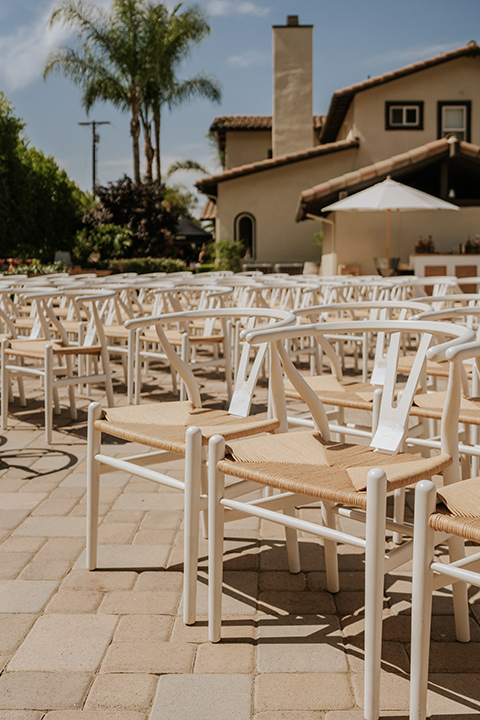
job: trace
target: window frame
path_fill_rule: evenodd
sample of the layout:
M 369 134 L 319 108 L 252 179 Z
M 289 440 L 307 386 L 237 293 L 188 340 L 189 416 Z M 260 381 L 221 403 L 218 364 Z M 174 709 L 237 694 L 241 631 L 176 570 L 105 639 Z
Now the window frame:
M 465 126 L 464 131 L 464 141 L 471 142 L 471 101 L 460 100 L 451 100 L 449 101 L 438 101 L 437 106 L 437 135 L 439 139 L 455 133 L 455 130 L 444 131 L 443 126 L 443 112 L 444 108 L 460 108 L 464 109 Z
M 424 130 L 424 101 L 400 101 L 385 101 L 385 130 Z M 414 124 L 409 124 L 404 121 L 400 124 L 392 123 L 391 118 L 391 112 L 392 108 L 401 108 L 406 115 L 407 109 L 415 108 L 417 112 L 417 122 Z

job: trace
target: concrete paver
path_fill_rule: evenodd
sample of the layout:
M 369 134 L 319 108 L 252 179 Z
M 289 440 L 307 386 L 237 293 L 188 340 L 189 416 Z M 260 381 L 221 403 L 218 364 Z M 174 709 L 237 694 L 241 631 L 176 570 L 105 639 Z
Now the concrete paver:
M 91 674 L 79 672 L 52 672 L 31 671 L 27 672 L 6 672 L 0 676 L 0 709 L 21 710 L 29 709 L 36 710 L 78 708 L 82 705 L 84 698 L 93 679 Z
M 118 618 L 113 615 L 96 615 L 92 613 L 77 615 L 65 614 L 45 615 L 39 618 L 21 646 L 14 655 L 9 664 L 9 671 L 22 670 L 53 672 L 58 671 L 95 671 L 99 665 L 112 637 Z
M 121 674 L 102 674 L 96 677 L 85 703 L 85 710 L 97 709 L 102 710 L 147 710 L 150 706 L 157 686 L 158 678 L 152 674 L 131 674 L 123 673 Z
M 220 675 L 208 674 L 196 674 L 192 675 L 173 675 L 161 677 L 158 684 L 157 693 L 153 704 L 150 720 L 162 720 L 167 717 L 171 720 L 183 720 L 187 718 L 195 718 L 199 720 L 244 720 L 250 720 L 251 691 L 252 680 L 249 676 L 225 674 Z

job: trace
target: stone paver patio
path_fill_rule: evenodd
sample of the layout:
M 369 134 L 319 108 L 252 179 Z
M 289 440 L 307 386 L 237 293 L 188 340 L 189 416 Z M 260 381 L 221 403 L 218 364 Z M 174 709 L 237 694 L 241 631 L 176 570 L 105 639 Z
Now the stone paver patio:
M 182 623 L 182 496 L 152 483 L 114 472 L 101 480 L 100 571 L 84 570 L 86 418 L 84 397 L 78 421 L 70 423 L 67 410 L 55 420 L 54 443 L 47 447 L 43 438 L 41 397 L 32 386 L 27 409 L 12 404 L 9 429 L 0 438 L 0 720 L 361 720 L 363 668 L 363 555 L 351 547 L 341 548 L 341 592 L 334 596 L 326 592 L 322 546 L 308 535 L 301 538 L 302 572 L 295 576 L 288 573 L 281 529 L 251 518 L 228 525 L 225 548 L 224 639 L 217 646 L 207 642 L 206 541 L 202 539 L 198 596 L 199 622 L 189 628 Z M 450 598 L 439 592 L 434 605 L 429 706 L 432 719 L 480 716 L 480 605 L 472 607 L 472 642 L 466 646 L 455 642 Z M 409 566 L 387 577 L 384 616 L 383 674 L 381 692 L 382 717 L 407 719 L 410 618 Z M 218 377 L 204 379 L 204 391 L 211 400 L 224 388 Z M 132 455 L 132 444 L 110 443 L 109 452 Z M 145 399 L 163 397 L 152 382 Z M 182 461 L 169 464 L 171 474 L 181 473 Z M 168 378 L 160 373 L 155 380 L 169 388 Z M 307 517 L 319 511 L 311 507 L 301 511 Z M 117 394 L 118 404 L 125 404 L 125 395 Z M 92 398 L 103 400 L 103 396 L 93 390 Z

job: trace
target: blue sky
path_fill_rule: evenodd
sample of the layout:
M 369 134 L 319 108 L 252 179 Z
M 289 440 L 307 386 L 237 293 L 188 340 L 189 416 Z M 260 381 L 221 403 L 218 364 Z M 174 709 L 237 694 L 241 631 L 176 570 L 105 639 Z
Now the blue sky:
M 203 0 L 197 4 L 208 14 L 211 33 L 193 53 L 179 74 L 186 78 L 203 69 L 215 75 L 223 88 L 222 104 L 196 101 L 162 117 L 162 161 L 165 168 L 178 159 L 194 159 L 206 166 L 209 172 L 219 171 L 216 156 L 205 137 L 215 115 L 246 114 L 269 115 L 272 108 L 272 25 L 285 24 L 287 14 L 298 14 L 301 24 L 313 24 L 314 62 L 314 113 L 326 113 L 333 92 L 348 85 L 464 45 L 471 40 L 480 41 L 480 1 L 475 0 L 358 0 Z M 54 158 L 83 189 L 91 188 L 91 129 L 77 125 L 87 120 L 108 121 L 112 124 L 101 128 L 98 161 L 98 183 L 106 183 L 133 172 L 128 117 L 99 102 L 87 116 L 79 101 L 79 90 L 61 77 L 52 74 L 45 83 L 41 77 L 45 59 L 50 48 L 70 42 L 64 30 L 58 27 L 49 30 L 47 20 L 56 2 L 52 0 L 0 0 L 0 86 L 14 106 L 17 115 L 23 119 L 31 144 Z M 195 178 L 180 173 L 174 178 L 191 186 Z M 109 6 L 109 0 L 97 0 L 97 5 Z

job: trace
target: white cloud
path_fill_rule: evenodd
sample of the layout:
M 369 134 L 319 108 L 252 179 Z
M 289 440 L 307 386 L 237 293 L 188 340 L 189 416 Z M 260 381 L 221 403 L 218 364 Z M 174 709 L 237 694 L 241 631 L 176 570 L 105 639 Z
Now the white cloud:
M 240 54 L 231 56 L 227 60 L 229 66 L 237 69 L 246 67 L 262 65 L 269 59 L 269 55 L 267 53 L 255 50 L 248 50 Z
M 245 15 L 252 15 L 258 17 L 262 17 L 267 15 L 271 9 L 257 4 L 249 0 L 245 0 L 238 2 L 234 0 L 211 0 L 207 4 L 207 10 L 210 15 L 224 16 L 236 14 Z
M 42 76 L 45 60 L 49 51 L 55 47 L 65 43 L 71 32 L 59 23 L 50 29 L 48 21 L 53 8 L 58 2 L 52 2 L 42 14 L 33 18 L 31 24 L 18 26 L 7 35 L 0 36 L 0 83 L 8 90 L 14 91 L 26 87 L 37 80 Z M 102 0 L 96 4 L 106 7 L 110 4 L 110 0 Z

